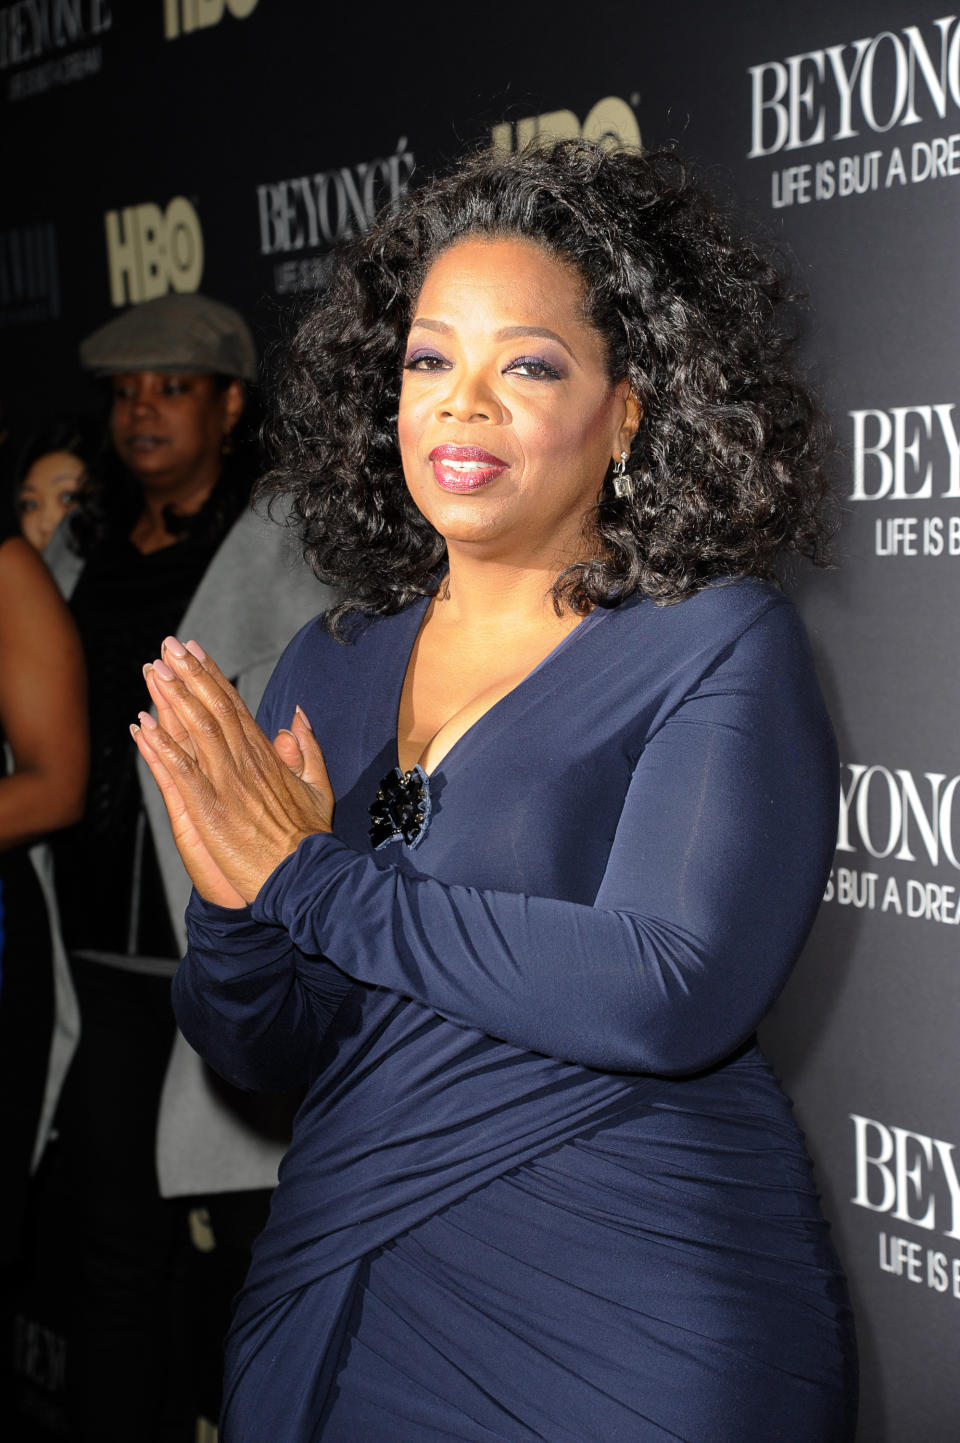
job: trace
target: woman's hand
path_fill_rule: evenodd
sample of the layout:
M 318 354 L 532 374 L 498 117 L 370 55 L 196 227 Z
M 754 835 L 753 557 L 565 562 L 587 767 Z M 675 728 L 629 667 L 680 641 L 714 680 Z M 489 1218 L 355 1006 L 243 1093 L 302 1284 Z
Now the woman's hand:
M 289 729 L 280 732 L 272 744 L 259 727 L 236 691 L 196 643 L 182 645 L 172 636 L 163 643 L 162 659 L 144 668 L 148 687 L 157 709 L 157 720 L 141 712 L 140 726 L 131 728 L 134 739 L 163 796 L 176 844 L 195 888 L 209 900 L 225 907 L 240 907 L 253 900 L 269 875 L 308 835 L 331 830 L 334 801 L 320 750 L 304 714 L 298 709 Z

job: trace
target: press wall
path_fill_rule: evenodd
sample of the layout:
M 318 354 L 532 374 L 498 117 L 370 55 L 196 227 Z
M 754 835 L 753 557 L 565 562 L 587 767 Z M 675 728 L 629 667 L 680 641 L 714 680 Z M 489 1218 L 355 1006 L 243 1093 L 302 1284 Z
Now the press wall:
M 960 1434 L 960 1170 L 956 1031 L 960 1007 L 960 762 L 955 605 L 960 594 L 960 423 L 957 354 L 960 139 L 960 17 L 922 0 L 773 6 L 759 3 L 642 5 L 595 0 L 579 9 L 510 4 L 397 7 L 387 22 L 362 8 L 272 0 L 23 0 L 0 6 L 3 184 L 0 212 L 0 396 L 14 423 L 96 398 L 76 366 L 76 342 L 121 306 L 173 290 L 201 289 L 242 309 L 264 343 L 282 333 L 286 312 L 322 284 L 331 245 L 367 226 L 381 205 L 468 146 L 491 140 L 512 148 L 539 131 L 680 144 L 792 258 L 811 302 L 806 361 L 830 410 L 840 449 L 836 480 L 845 515 L 833 573 L 801 576 L 797 589 L 840 738 L 843 773 L 836 859 L 821 917 L 800 968 L 766 1028 L 766 1044 L 796 1101 L 854 1293 L 863 1361 L 862 1443 L 948 1443 Z

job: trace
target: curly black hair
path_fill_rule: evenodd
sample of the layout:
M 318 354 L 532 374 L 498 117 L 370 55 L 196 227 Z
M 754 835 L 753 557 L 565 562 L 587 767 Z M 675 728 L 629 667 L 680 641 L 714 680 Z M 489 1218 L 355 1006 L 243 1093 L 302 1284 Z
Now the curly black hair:
M 273 414 L 264 431 L 274 467 L 263 480 L 264 491 L 288 495 L 308 560 L 321 578 L 342 587 L 345 599 L 327 621 L 334 632 L 349 613 L 385 614 L 436 590 L 444 569 L 445 543 L 415 507 L 404 484 L 396 428 L 404 345 L 416 298 L 432 260 L 457 241 L 474 236 L 532 239 L 576 271 L 584 287 L 585 314 L 605 340 L 611 385 L 626 377 L 643 413 L 628 462 L 633 495 L 617 497 L 608 471 L 594 516 L 597 556 L 568 567 L 553 583 L 554 607 L 583 613 L 594 605 L 609 606 L 638 591 L 661 603 L 678 601 L 718 579 L 747 575 L 773 579 L 776 558 L 789 551 L 824 563 L 829 526 L 824 518 L 829 430 L 817 403 L 789 364 L 795 336 L 783 319 L 792 298 L 782 266 L 757 244 L 739 237 L 675 152 L 610 151 L 587 141 L 567 141 L 514 154 L 485 150 L 405 198 L 337 258 L 328 290 L 299 326 L 274 385 Z

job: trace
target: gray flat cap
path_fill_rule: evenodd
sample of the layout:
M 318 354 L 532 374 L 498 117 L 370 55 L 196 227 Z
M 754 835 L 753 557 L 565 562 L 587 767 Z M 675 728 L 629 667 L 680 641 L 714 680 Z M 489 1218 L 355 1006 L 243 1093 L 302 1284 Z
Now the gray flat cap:
M 236 310 L 199 293 L 171 293 L 130 308 L 88 336 L 80 345 L 81 367 L 100 375 L 147 370 L 167 373 L 220 374 L 253 382 L 257 377 L 257 351 L 248 325 Z

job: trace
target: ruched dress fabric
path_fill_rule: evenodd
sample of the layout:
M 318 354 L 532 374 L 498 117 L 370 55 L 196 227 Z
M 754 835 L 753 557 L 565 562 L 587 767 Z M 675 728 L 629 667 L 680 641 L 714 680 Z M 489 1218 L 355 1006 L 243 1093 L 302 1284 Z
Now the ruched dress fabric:
M 249 1088 L 308 1088 L 228 1341 L 222 1443 L 528 1443 L 655 1443 L 841 1443 L 854 1435 L 855 1358 L 850 1308 L 791 1109 L 754 1043 L 753 1031 L 786 980 L 816 914 L 833 846 L 837 798 L 836 751 L 796 612 L 777 590 L 738 580 L 663 609 L 639 597 L 589 614 L 542 663 L 456 742 L 429 778 L 433 812 L 421 843 L 371 849 L 368 812 L 381 778 L 396 762 L 398 698 L 426 603 L 357 628 L 351 646 L 335 643 L 316 622 L 299 633 L 278 667 L 260 713 L 268 734 L 288 724 L 299 702 L 321 741 L 336 798 L 334 834 L 311 837 L 273 873 L 249 909 L 224 910 L 194 897 L 188 915 L 189 951 L 173 985 L 178 1019 L 191 1043 L 230 1081 Z

